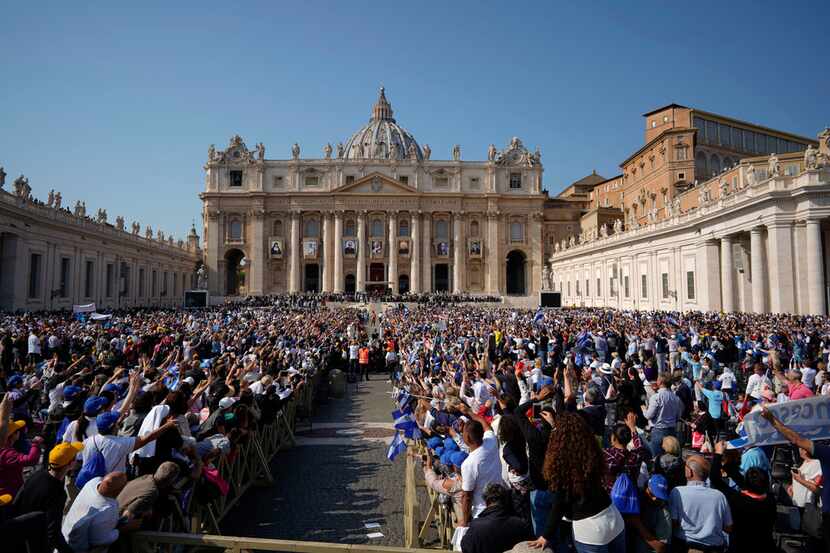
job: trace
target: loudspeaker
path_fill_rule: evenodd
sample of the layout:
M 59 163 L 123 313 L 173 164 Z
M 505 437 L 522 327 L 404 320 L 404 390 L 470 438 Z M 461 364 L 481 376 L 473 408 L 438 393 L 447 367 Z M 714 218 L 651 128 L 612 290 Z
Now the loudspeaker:
M 561 307 L 561 293 L 557 292 L 540 292 L 540 307 L 553 307 L 557 308 Z
M 208 303 L 208 291 L 204 290 L 185 290 L 184 307 L 187 308 L 200 308 L 207 307 Z

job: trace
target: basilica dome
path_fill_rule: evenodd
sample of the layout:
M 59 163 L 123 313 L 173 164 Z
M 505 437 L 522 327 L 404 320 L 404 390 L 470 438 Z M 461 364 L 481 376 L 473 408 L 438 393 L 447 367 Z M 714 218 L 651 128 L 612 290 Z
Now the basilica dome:
M 423 152 L 413 136 L 406 130 L 398 125 L 393 117 L 393 112 L 390 104 L 386 98 L 384 88 L 380 87 L 379 96 L 372 110 L 372 116 L 367 124 L 351 136 L 342 149 L 342 157 L 346 159 L 377 159 L 388 160 L 423 159 Z

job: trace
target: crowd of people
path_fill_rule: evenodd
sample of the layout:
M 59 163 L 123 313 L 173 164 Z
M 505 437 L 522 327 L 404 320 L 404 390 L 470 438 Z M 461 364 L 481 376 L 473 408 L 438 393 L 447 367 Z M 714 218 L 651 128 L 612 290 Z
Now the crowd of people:
M 110 320 L 90 321 L 64 313 L 0 315 L 0 527 L 5 531 L 0 549 L 75 553 L 107 547 L 135 528 L 155 528 L 187 490 L 222 490 L 214 466 L 263 424 L 267 424 L 316 372 L 340 369 L 356 379 L 383 370 L 396 390 L 400 409 L 411 412 L 427 454 L 422 459 L 425 480 L 451 507 L 457 529 L 456 547 L 471 553 L 506 551 L 519 544 L 556 551 L 776 551 L 777 507 L 792 506 L 801 517 L 800 527 L 815 550 L 827 550 L 830 503 L 821 479 L 830 462 L 830 450 L 783 427 L 766 406 L 830 393 L 826 364 L 830 350 L 830 321 L 824 318 L 767 315 L 633 312 L 583 308 L 533 311 L 430 301 L 388 306 L 385 311 L 325 305 L 345 298 L 317 294 L 247 299 L 237 304 L 194 310 L 136 310 L 115 312 Z M 796 446 L 791 475 L 780 475 L 776 463 L 787 447 L 734 447 L 729 444 L 745 415 L 757 409 Z
M 454 513 L 457 548 L 469 553 L 506 551 L 515 545 L 559 551 L 600 552 L 647 551 L 779 551 L 778 533 L 799 535 L 810 550 L 828 551 L 830 496 L 822 484 L 822 473 L 830 468 L 828 448 L 785 429 L 768 408 L 772 404 L 830 394 L 826 365 L 830 351 L 830 322 L 827 318 L 772 315 L 630 312 L 595 309 L 570 309 L 533 312 L 502 309 L 421 307 L 387 311 L 382 324 L 388 348 L 397 351 L 399 362 L 389 369 L 404 410 L 411 410 L 427 453 L 422 460 L 426 484 L 444 497 Z M 798 448 L 795 456 L 789 446 L 739 448 L 733 444 L 745 416 L 755 410 L 768 419 Z M 783 528 L 776 512 L 781 504 L 800 514 L 801 522 Z M 775 459 L 788 459 L 789 465 L 782 475 Z

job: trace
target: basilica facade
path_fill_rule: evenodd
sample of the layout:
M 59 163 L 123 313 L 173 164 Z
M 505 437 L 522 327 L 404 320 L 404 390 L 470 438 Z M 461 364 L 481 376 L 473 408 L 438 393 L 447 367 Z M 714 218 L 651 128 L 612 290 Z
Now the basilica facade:
M 431 149 L 398 124 L 382 87 L 368 122 L 344 142 L 324 145 L 319 156 L 303 157 L 299 143 L 292 146 L 289 159 L 266 159 L 264 144 L 249 149 L 240 136 L 233 136 L 225 149 L 209 148 L 202 198 L 208 287 L 213 297 L 311 291 L 364 292 L 387 289 L 395 293 L 440 291 L 535 297 L 542 288 L 541 278 L 544 261 L 544 211 L 548 197 L 542 190 L 543 170 L 539 151 L 529 151 L 518 138 L 510 139 L 502 149 L 491 144 L 482 161 L 463 160 L 460 146 L 454 146 L 449 159 L 432 159 Z

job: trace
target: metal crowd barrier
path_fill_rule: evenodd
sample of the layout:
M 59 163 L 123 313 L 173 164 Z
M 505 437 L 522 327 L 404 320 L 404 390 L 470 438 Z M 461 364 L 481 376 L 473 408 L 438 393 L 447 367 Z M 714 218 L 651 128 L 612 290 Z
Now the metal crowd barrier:
M 454 516 L 451 502 L 445 502 L 441 500 L 441 494 L 427 486 L 416 458 L 428 453 L 426 446 L 422 441 L 409 441 L 408 446 L 408 453 L 406 457 L 405 478 L 404 513 L 404 546 L 409 547 L 429 547 L 433 549 L 452 549 L 451 542 L 454 530 Z M 421 499 L 419 495 L 419 488 L 423 488 L 426 492 L 426 497 L 429 507 L 425 516 L 421 519 Z M 435 535 L 429 536 L 430 532 L 434 527 Z

